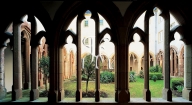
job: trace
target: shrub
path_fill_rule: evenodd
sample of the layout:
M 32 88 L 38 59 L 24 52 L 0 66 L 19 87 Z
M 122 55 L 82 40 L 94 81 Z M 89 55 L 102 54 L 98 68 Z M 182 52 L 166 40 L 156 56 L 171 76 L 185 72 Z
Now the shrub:
M 161 80 L 163 76 L 162 77 L 162 73 L 149 73 L 149 79 L 152 80 L 152 76 L 155 75 L 157 76 L 157 80 Z
M 65 97 L 69 97 L 67 98 L 71 97 L 75 97 L 75 92 L 74 91 L 65 89 L 64 94 L 65 92 Z
M 135 72 L 133 71 L 128 72 L 133 75 L 135 75 Z
M 151 66 L 149 69 L 150 72 L 157 72 L 157 70 L 155 66 Z
M 86 93 L 87 92 L 82 91 L 82 97 L 95 97 L 95 91 L 94 90 L 90 90 Z M 103 91 L 100 91 L 100 97 L 106 98 L 107 97 L 108 97 L 107 93 Z
M 140 78 L 144 78 L 144 74 L 143 70 L 140 70 L 139 75 Z
M 149 69 L 150 72 L 155 73 L 153 72 L 158 72 L 162 73 L 162 68 L 158 65 L 154 66 L 151 66 Z
M 157 76 L 155 75 L 153 75 L 152 78 L 153 81 L 156 81 L 157 80 Z
M 130 73 L 128 74 L 130 74 L 129 78 L 129 82 L 136 82 L 135 72 L 134 71 L 130 71 Z
M 176 85 L 177 91 L 181 93 L 183 89 L 183 85 L 178 85 L 177 87 Z
M 162 67 L 158 65 L 157 64 L 158 68 L 158 72 L 162 73 Z
M 107 83 L 114 82 L 114 74 L 112 72 L 106 71 L 102 71 L 104 72 L 100 73 L 100 82 L 103 83 Z
M 177 86 L 182 85 L 183 87 L 184 83 L 184 79 L 182 78 L 172 78 L 171 81 L 171 87 L 173 90 L 177 90 Z

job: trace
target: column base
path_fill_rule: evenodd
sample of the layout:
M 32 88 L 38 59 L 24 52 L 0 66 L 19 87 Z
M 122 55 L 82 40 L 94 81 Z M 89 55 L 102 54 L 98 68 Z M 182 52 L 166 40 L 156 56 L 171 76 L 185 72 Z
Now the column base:
M 82 97 L 82 93 L 81 89 L 80 89 L 76 91 L 76 99 L 77 103 L 79 101 L 81 101 Z
M 122 90 L 118 92 L 118 102 L 122 103 L 126 103 L 130 101 L 130 95 L 129 90 Z
M 58 101 L 60 101 L 64 99 L 64 94 L 65 96 L 64 92 L 65 93 L 63 89 L 59 91 L 58 92 Z
M 118 90 L 116 90 L 115 93 L 115 101 L 118 102 Z
M 182 92 L 182 96 L 183 98 L 188 100 L 191 101 L 192 101 L 192 90 L 190 89 L 184 88 Z
M 170 89 L 164 88 L 162 92 L 163 99 L 164 99 L 168 101 L 172 101 L 172 91 Z
M 15 101 L 21 98 L 22 98 L 22 89 L 12 89 L 12 101 Z
M 5 87 L 1 86 L 0 87 L 0 99 L 1 101 L 4 97 L 5 99 L 5 97 L 7 93 L 7 89 Z
M 147 101 L 151 101 L 151 93 L 149 89 L 144 89 L 143 92 L 143 99 L 145 99 Z
M 24 84 L 23 88 L 26 89 L 30 89 L 31 85 L 31 83 L 27 82 L 25 83 Z
M 56 96 L 58 96 L 58 92 L 56 91 L 49 91 L 48 94 L 48 102 L 51 103 L 56 103 L 58 101 L 58 97 Z
M 33 101 L 39 98 L 39 90 L 37 89 L 32 89 L 30 92 L 30 101 Z
M 99 102 L 100 100 L 100 92 L 101 91 L 97 90 L 95 92 L 95 102 Z

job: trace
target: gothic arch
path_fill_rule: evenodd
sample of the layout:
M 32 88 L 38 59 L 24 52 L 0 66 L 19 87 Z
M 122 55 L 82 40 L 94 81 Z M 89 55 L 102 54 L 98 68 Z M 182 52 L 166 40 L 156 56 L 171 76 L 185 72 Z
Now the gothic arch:
M 22 79 L 23 84 L 23 88 L 25 89 L 29 89 L 30 87 L 31 77 L 30 79 L 31 75 L 31 68 L 30 64 L 31 66 L 30 58 L 30 54 L 31 54 L 30 50 L 30 46 L 31 36 L 30 38 L 31 34 L 30 29 L 26 26 L 24 26 L 22 30 L 21 28 L 21 40 L 22 38 L 21 43 L 22 41 L 21 45 L 23 46 L 22 49 L 22 55 L 21 53 L 22 57 L 22 75 L 23 79 L 22 77 L 23 81 Z
M 149 53 L 150 59 L 149 58 L 150 63 L 150 66 L 156 66 L 154 65 L 156 60 L 155 57 L 154 53 L 150 51 Z
M 159 53 L 158 51 L 156 59 L 158 66 L 159 64 L 162 68 L 164 66 L 162 65 L 163 59 L 163 51 L 159 50 Z
M 178 76 L 178 54 L 174 47 L 170 47 L 170 75 L 173 76 Z
M 76 75 L 75 65 L 76 67 L 75 62 L 75 57 L 74 52 L 75 51 L 71 50 L 69 52 L 69 66 L 70 70 L 69 68 L 70 72 L 69 70 L 70 74 L 69 72 L 69 78 Z
M 156 60 L 153 52 L 149 51 L 149 67 L 154 66 L 156 65 L 154 65 Z M 144 55 L 142 55 L 140 59 L 141 67 L 142 68 L 144 68 L 144 61 L 143 63 L 144 59 Z
M 177 5 L 179 7 L 175 8 L 173 7 L 175 7 L 174 2 L 171 2 L 171 4 L 165 1 L 145 1 L 147 2 L 138 1 L 137 3 L 135 2 L 132 3 L 127 9 L 125 13 L 125 17 L 124 15 L 125 21 L 125 25 L 132 27 L 133 27 L 135 23 L 141 14 L 146 10 L 147 10 L 148 7 L 155 7 L 155 6 L 159 8 L 161 11 L 164 8 L 169 8 L 170 12 L 176 19 L 179 23 L 181 25 L 182 25 L 186 24 L 188 20 L 186 18 L 179 6 Z M 133 12 L 133 11 L 130 10 L 137 10 Z
M 110 64 L 112 69 L 115 69 L 115 55 L 113 53 L 110 57 Z
M 177 53 L 177 55 L 179 51 L 179 47 L 178 49 L 175 45 L 171 45 L 170 48 L 170 49 L 174 49 Z
M 67 30 L 67 28 L 70 23 L 74 17 L 78 15 L 77 22 L 78 27 L 77 30 L 77 35 L 74 36 L 74 39 L 78 40 L 79 37 L 78 37 L 81 31 L 79 27 L 80 22 L 85 18 L 83 13 L 87 10 L 90 10 L 92 14 L 91 18 L 95 20 L 97 30 L 96 28 L 97 35 L 100 35 L 100 33 L 98 33 L 98 28 L 99 22 L 98 17 L 98 13 L 102 15 L 105 18 L 109 25 L 112 30 L 110 31 L 114 34 L 112 36 L 111 34 L 111 39 L 118 39 L 117 26 L 120 22 L 122 17 L 119 11 L 116 7 L 112 2 L 107 2 L 95 1 L 91 2 L 87 1 L 86 2 L 82 1 L 72 1 L 74 2 L 69 1 L 65 1 L 60 7 L 56 13 L 56 14 L 53 20 L 56 30 L 60 30 L 52 36 L 54 36 L 54 41 L 53 43 L 54 47 L 50 50 L 53 51 L 54 51 L 55 55 L 52 56 L 51 65 L 56 69 L 51 69 L 52 72 L 52 70 L 59 71 L 59 70 L 56 64 L 59 63 L 59 58 L 55 56 L 59 53 L 60 48 L 60 44 L 63 41 L 58 39 L 62 39 L 63 36 L 66 37 L 62 34 L 65 33 Z M 74 43 L 77 47 L 77 87 L 76 96 L 76 100 L 79 101 L 81 100 L 81 91 L 80 93 L 81 87 L 81 81 L 79 77 L 81 76 L 81 71 L 80 73 L 81 65 L 80 67 L 81 57 L 81 53 L 78 49 L 81 49 L 80 45 L 80 41 L 76 41 L 79 43 Z M 99 92 L 98 88 L 96 88 L 96 92 L 95 97 L 96 95 L 96 100 L 99 100 Z M 68 6 L 72 6 L 76 8 L 74 8 L 66 11 L 64 11 Z M 116 45 L 118 43 L 117 41 L 113 43 Z M 96 41 L 96 46 L 98 45 L 98 41 Z M 58 77 L 54 76 L 50 78 L 56 78 Z M 105 5 L 107 5 L 109 6 L 107 9 Z M 96 82 L 96 85 L 99 85 L 99 80 L 97 84 Z M 62 85 L 54 83 L 52 84 L 58 85 Z M 97 53 L 97 46 L 96 48 L 96 55 Z M 61 94 L 61 91 L 59 91 L 59 95 Z M 100 79 L 96 77 L 97 81 L 98 80 Z M 59 87 L 59 90 L 61 90 L 63 89 L 60 89 L 60 86 Z M 118 49 L 116 46 L 115 49 Z M 99 72 L 98 70 L 95 71 Z
M 102 67 L 101 66 L 102 69 L 103 70 L 108 70 L 108 57 L 104 54 L 100 55 L 102 56 L 103 62 L 100 62 L 103 64 L 101 65 Z
M 133 52 L 130 52 L 129 55 L 129 69 L 128 70 L 130 71 L 134 71 L 138 73 L 138 70 L 140 70 L 138 66 L 139 60 L 138 56 Z
M 40 3 L 41 2 L 37 2 L 31 1 L 27 2 L 27 4 L 31 4 L 26 6 L 26 2 L 20 1 L 14 2 L 5 1 L 4 3 L 5 5 L 9 5 L 10 7 L 14 8 L 14 9 L 7 10 L 7 15 L 2 16 L 1 18 L 3 21 L 4 22 L 0 22 L 4 24 L 1 26 L 5 26 L 1 28 L 1 32 L 5 32 L 12 22 L 13 22 L 12 17 L 15 17 L 16 19 L 20 19 L 26 14 L 28 14 L 36 16 L 40 21 L 44 27 L 47 32 L 50 33 L 51 29 L 52 20 L 51 19 L 48 13 Z M 14 14 L 17 13 L 17 15 Z M 47 37 L 49 36 L 48 34 Z M 49 39 L 48 37 L 47 39 Z M 18 8 L 19 7 L 21 8 Z M 26 9 L 23 9 L 24 8 Z

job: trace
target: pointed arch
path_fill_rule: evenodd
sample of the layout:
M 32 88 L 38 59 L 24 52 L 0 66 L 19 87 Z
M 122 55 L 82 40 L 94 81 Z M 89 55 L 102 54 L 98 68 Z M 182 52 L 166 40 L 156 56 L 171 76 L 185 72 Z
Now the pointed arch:
M 131 31 L 129 36 L 128 34 L 128 44 L 129 44 L 133 41 L 133 37 L 136 32 L 140 37 L 140 43 L 141 41 L 144 45 L 145 41 L 145 37 L 146 35 L 144 31 L 138 27 L 134 27 Z

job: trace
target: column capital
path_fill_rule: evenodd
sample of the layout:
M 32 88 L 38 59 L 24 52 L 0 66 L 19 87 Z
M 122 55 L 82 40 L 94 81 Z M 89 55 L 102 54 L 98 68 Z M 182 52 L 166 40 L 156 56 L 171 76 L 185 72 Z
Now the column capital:
M 25 22 L 21 19 L 15 18 L 13 21 L 13 25 L 14 23 L 19 24 L 23 23 Z
M 158 15 L 164 18 L 164 20 L 170 19 L 170 14 L 168 9 L 166 9 L 162 10 L 162 12 Z
M 7 47 L 7 44 L 12 41 L 13 36 L 14 35 L 8 32 L 6 32 L 4 33 L 3 34 L 0 40 L 0 48 L 3 47 Z
M 31 22 L 35 22 L 35 16 L 32 14 L 28 14 L 28 16 L 27 21 Z

